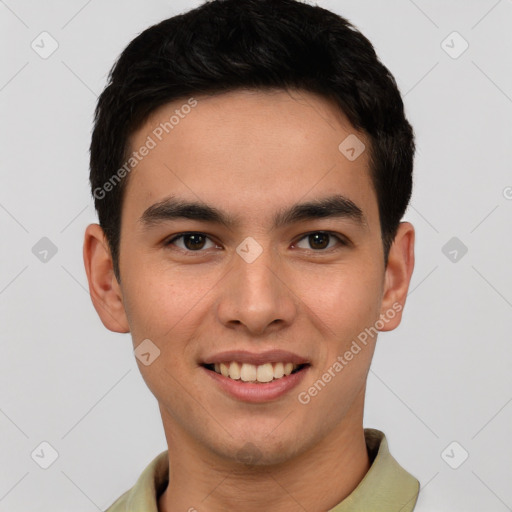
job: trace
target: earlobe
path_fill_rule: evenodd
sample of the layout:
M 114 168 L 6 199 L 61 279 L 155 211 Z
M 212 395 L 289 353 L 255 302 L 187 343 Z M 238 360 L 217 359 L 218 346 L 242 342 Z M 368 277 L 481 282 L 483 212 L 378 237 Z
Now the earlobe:
M 84 238 L 83 253 L 84 263 L 88 281 L 90 295 L 94 306 L 102 322 L 106 328 L 114 332 L 125 333 L 130 331 L 122 299 L 121 290 L 113 271 L 112 259 L 106 238 L 102 229 L 98 224 L 90 224 L 86 229 Z
M 388 264 L 385 271 L 385 276 L 383 298 L 381 309 L 381 324 L 385 324 L 379 331 L 389 331 L 394 329 L 400 324 L 403 308 L 404 308 L 415 261 L 414 251 L 415 233 L 413 225 L 408 222 L 401 222 L 389 253 Z

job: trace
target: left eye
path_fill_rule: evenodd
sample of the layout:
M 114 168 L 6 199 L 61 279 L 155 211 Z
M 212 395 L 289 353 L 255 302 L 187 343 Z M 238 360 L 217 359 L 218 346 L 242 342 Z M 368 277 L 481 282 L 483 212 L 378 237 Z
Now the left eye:
M 209 239 L 205 234 L 199 233 L 185 233 L 175 237 L 167 242 L 167 245 L 175 245 L 182 249 L 190 251 L 198 251 L 202 249 L 206 249 L 211 248 L 217 245 Z M 208 240 L 211 245 L 208 247 L 206 243 Z M 180 239 L 181 243 L 175 243 Z
M 329 249 L 334 246 L 330 244 L 330 241 L 335 240 L 342 245 L 346 245 L 346 243 L 339 237 L 333 234 L 326 232 L 315 232 L 304 236 L 296 245 L 298 247 L 304 249 L 309 249 L 320 250 Z M 302 247 L 299 245 L 304 239 L 311 247 Z

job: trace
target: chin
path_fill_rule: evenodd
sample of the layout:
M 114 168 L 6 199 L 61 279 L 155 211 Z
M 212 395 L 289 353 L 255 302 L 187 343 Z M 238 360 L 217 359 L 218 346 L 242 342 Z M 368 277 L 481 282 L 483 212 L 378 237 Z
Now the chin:
M 265 467 L 282 464 L 293 458 L 306 449 L 306 447 L 297 446 L 297 436 L 292 435 L 289 431 L 284 432 L 287 438 L 269 438 L 268 431 L 248 435 L 247 433 L 236 440 L 231 439 L 219 450 L 214 450 L 219 455 L 231 463 L 238 463 L 245 466 L 261 467 Z

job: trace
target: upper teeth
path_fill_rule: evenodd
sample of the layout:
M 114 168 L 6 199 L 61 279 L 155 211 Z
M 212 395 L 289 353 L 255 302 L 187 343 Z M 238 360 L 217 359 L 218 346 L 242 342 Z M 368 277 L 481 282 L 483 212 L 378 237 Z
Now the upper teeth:
M 268 382 L 291 374 L 299 366 L 290 362 L 286 363 L 279 362 L 277 363 L 267 363 L 260 365 L 256 365 L 245 363 L 242 364 L 234 361 L 229 363 L 216 363 L 214 366 L 215 371 L 226 377 L 236 380 L 240 379 L 245 382 Z

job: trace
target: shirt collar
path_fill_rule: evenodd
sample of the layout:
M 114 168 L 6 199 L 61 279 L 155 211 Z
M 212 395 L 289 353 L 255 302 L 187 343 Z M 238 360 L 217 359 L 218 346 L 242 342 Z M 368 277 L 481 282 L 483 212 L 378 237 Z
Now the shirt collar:
M 354 512 L 364 510 L 370 510 L 374 512 L 409 512 L 413 511 L 419 492 L 419 481 L 401 467 L 390 453 L 386 437 L 383 432 L 375 429 L 365 429 L 365 436 L 369 457 L 372 462 L 371 467 L 354 491 L 340 503 L 328 512 Z

